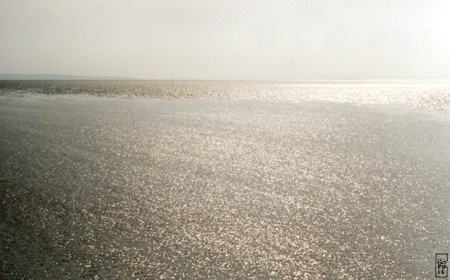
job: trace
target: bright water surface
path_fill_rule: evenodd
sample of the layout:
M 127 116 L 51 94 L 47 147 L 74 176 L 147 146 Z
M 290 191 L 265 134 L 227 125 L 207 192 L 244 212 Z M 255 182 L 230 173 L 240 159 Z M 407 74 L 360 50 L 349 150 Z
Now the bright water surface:
M 409 84 L 305 84 L 283 83 L 103 81 L 40 81 L 0 82 L 0 278 L 142 278 L 185 278 L 362 279 L 434 279 L 434 253 L 450 252 L 450 87 L 445 85 Z

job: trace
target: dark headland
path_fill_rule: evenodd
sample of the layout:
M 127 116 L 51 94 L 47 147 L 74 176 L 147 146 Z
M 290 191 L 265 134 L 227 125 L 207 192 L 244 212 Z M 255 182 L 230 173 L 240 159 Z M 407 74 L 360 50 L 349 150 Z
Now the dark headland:
M 136 80 L 133 78 L 128 77 L 110 76 L 82 76 L 74 75 L 52 74 L 10 74 L 0 74 L 0 80 Z

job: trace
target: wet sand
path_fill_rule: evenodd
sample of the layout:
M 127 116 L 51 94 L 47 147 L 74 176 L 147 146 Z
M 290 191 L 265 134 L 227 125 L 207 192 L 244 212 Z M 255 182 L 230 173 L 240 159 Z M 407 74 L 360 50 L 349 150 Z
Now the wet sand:
M 447 113 L 401 105 L 357 105 L 315 101 L 266 100 L 161 100 L 148 98 L 102 97 L 66 95 L 28 95 L 21 96 L 0 96 L 0 278 L 144 278 L 219 278 L 378 279 L 429 279 L 434 277 L 434 253 L 450 252 L 450 153 L 450 119 Z

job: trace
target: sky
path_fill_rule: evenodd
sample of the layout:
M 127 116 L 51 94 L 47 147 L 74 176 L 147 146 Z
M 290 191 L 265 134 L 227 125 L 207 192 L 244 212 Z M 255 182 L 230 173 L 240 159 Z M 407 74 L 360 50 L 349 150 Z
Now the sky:
M 117 76 L 143 79 L 286 80 L 343 79 L 450 79 L 450 0 L 326 0 L 293 1 L 287 0 L 229 0 L 225 1 L 177 0 L 107 0 L 0 0 L 0 73 L 27 74 L 60 74 L 94 76 Z

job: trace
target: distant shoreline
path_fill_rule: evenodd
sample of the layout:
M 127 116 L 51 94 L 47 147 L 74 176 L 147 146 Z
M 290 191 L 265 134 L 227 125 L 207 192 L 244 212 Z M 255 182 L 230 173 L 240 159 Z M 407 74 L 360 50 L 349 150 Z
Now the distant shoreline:
M 0 80 L 137 80 L 134 78 L 126 77 L 104 76 L 83 76 L 71 75 L 49 74 L 0 74 Z
M 32 74 L 0 74 L 0 81 L 149 81 L 180 82 L 237 82 L 250 83 L 254 82 L 263 83 L 288 83 L 311 84 L 422 84 L 426 83 L 437 84 L 450 84 L 450 79 L 303 79 L 296 80 L 256 79 L 225 79 L 221 80 L 211 79 L 143 79 L 128 77 L 102 76 L 86 76 L 64 75 L 40 74 L 36 75 Z

